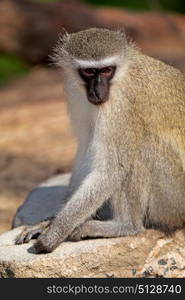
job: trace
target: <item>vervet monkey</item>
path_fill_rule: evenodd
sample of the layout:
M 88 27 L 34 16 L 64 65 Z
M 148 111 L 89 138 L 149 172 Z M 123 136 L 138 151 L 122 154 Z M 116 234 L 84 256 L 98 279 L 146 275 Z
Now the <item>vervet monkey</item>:
M 113 237 L 134 235 L 142 231 L 149 226 L 167 231 L 172 231 L 183 226 L 185 222 L 185 76 L 178 70 L 160 61 L 142 54 L 132 43 L 127 40 L 123 32 L 93 28 L 81 32 L 64 35 L 58 44 L 55 57 L 58 65 L 62 67 L 65 87 L 72 124 L 79 146 L 66 200 L 60 211 L 52 221 L 46 221 L 34 227 L 28 227 L 17 239 L 16 244 L 27 242 L 37 233 L 41 233 L 38 238 L 35 247 L 37 253 L 53 251 L 64 239 L 78 240 L 88 237 Z M 109 220 L 102 221 L 95 218 L 97 210 L 109 201 L 112 215 Z

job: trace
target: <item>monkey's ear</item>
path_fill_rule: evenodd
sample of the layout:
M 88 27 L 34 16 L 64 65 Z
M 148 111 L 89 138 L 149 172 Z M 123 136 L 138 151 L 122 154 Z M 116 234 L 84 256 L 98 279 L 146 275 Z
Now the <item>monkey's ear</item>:
M 59 43 L 61 48 L 64 44 L 65 44 L 69 37 L 69 34 L 68 33 L 64 27 L 63 28 L 62 26 L 61 31 L 59 34 L 58 45 Z
M 122 39 L 126 40 L 124 39 L 127 39 L 126 31 L 125 28 L 121 27 L 120 26 L 118 30 L 117 30 L 122 38 Z
M 136 49 L 138 49 L 138 48 L 135 43 L 132 36 L 133 34 L 131 33 L 130 35 L 129 28 L 130 27 L 121 27 L 118 29 L 117 30 L 119 33 L 122 40 L 124 40 L 124 44 L 126 48 L 131 46 L 132 47 Z
M 65 48 L 65 44 L 67 43 L 69 39 L 69 34 L 63 27 L 58 37 L 58 40 L 56 45 L 53 50 L 53 54 L 49 57 L 50 59 L 51 64 L 52 64 L 56 65 L 61 66 L 60 61 L 61 61 L 61 57 L 65 56 L 66 52 L 64 48 Z

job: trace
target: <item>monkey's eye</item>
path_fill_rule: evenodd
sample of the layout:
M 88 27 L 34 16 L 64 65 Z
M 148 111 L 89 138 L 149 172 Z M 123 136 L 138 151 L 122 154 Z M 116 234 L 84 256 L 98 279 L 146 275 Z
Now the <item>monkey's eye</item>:
M 86 77 L 91 77 L 95 75 L 96 71 L 96 69 L 94 68 L 87 68 L 85 69 L 79 69 L 79 74 L 80 72 L 81 76 Z
M 116 67 L 110 66 L 106 67 L 101 69 L 101 74 L 108 77 L 113 75 L 115 68 Z

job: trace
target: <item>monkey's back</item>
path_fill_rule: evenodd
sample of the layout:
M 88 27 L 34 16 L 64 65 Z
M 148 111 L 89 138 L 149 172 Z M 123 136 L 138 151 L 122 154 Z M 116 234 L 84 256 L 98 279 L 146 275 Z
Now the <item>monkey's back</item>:
M 137 62 L 130 70 L 130 74 L 127 84 L 127 94 L 133 104 L 134 110 L 142 125 L 142 135 L 135 160 L 133 164 L 133 175 L 128 187 L 129 194 L 131 195 L 133 190 L 136 190 L 147 222 L 153 225 L 170 229 L 181 227 L 185 221 L 185 76 L 180 71 L 157 60 L 144 55 L 139 55 Z M 133 82 L 137 88 L 133 90 Z

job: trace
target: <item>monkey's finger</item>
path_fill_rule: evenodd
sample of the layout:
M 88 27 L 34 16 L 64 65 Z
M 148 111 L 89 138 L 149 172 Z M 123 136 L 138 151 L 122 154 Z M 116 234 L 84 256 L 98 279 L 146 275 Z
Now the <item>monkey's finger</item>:
M 35 229 L 27 229 L 25 230 L 19 235 L 18 236 L 15 240 L 15 244 L 19 245 L 20 244 L 27 243 L 32 239 L 37 237 L 42 231 L 42 229 L 41 228 L 37 228 Z
M 19 234 L 15 240 L 15 244 L 18 245 L 23 244 L 25 240 L 26 234 L 26 233 L 24 230 L 20 235 Z
M 28 232 L 27 233 L 24 239 L 24 243 L 28 243 L 31 239 L 35 239 L 36 238 L 41 234 L 42 230 L 41 227 L 40 229 L 36 229 Z
M 48 227 L 51 222 L 51 220 L 47 220 L 35 225 L 31 225 L 25 228 L 21 234 L 19 234 L 15 240 L 15 244 L 19 245 L 20 244 L 27 243 L 32 239 L 36 238 Z

